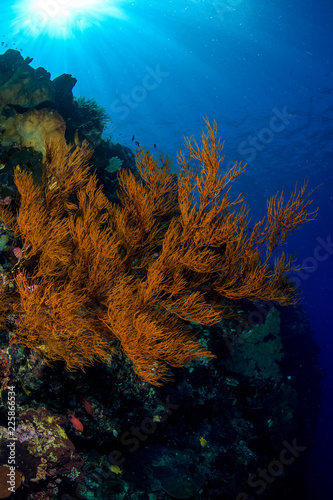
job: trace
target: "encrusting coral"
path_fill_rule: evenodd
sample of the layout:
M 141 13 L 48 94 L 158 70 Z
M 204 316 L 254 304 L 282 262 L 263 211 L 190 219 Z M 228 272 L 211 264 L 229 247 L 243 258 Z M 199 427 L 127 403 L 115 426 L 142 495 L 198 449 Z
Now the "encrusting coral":
M 145 381 L 158 385 L 171 378 L 169 366 L 180 367 L 196 359 L 212 357 L 212 353 L 196 341 L 189 322 L 212 325 L 236 315 L 240 299 L 276 301 L 283 305 L 296 303 L 297 293 L 286 274 L 292 267 L 293 260 L 283 252 L 275 258 L 273 267 L 269 264 L 274 250 L 284 243 L 287 235 L 298 230 L 301 224 L 315 218 L 315 212 L 309 212 L 310 198 L 305 185 L 293 193 L 286 203 L 282 195 L 273 197 L 268 203 L 268 215 L 250 231 L 248 227 L 249 211 L 239 195 L 234 201 L 229 196 L 231 185 L 245 168 L 237 163 L 226 174 L 222 173 L 221 143 L 217 138 L 216 124 L 212 127 L 207 120 L 207 130 L 202 136 L 202 148 L 190 138 L 186 142 L 190 159 L 180 152 L 178 159 L 181 167 L 179 177 L 170 173 L 169 158 L 162 158 L 159 164 L 151 154 L 138 147 L 135 157 L 141 180 L 130 172 L 120 171 L 119 204 L 110 203 L 97 183 L 97 177 L 89 173 L 89 159 L 92 153 L 86 144 L 75 148 L 62 144 L 47 143 L 42 186 L 35 183 L 30 175 L 19 169 L 15 170 L 15 182 L 19 193 L 18 206 L 1 207 L 1 216 L 5 224 L 22 239 L 24 254 L 15 271 L 16 291 L 11 294 L 9 310 L 16 323 L 11 340 L 39 350 L 48 361 L 63 360 L 69 370 L 86 367 L 96 360 L 108 360 L 120 347 L 133 364 L 133 369 Z M 194 171 L 193 162 L 197 163 L 198 171 Z M 260 250 L 266 244 L 265 256 Z

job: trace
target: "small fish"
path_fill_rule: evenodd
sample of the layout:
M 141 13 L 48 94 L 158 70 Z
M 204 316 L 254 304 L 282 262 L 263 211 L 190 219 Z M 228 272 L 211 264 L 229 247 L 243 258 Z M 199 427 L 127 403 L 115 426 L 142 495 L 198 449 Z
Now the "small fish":
M 85 397 L 83 401 L 85 409 L 86 410 L 88 414 L 93 415 L 93 409 L 91 405 L 86 399 Z
M 120 466 L 115 465 L 111 465 L 109 468 L 110 468 L 110 470 L 116 474 L 122 474 L 122 470 L 118 467 Z
M 153 146 L 156 150 L 156 144 L 155 144 Z
M 73 425 L 76 430 L 83 432 L 84 428 L 83 424 L 81 423 L 79 419 L 74 416 L 75 411 L 71 414 L 69 414 L 69 419 Z
M 203 437 L 200 438 L 200 443 L 202 447 L 206 447 L 207 445 L 207 440 Z
M 133 135 L 131 140 L 134 141 L 135 137 L 134 135 Z
M 4 250 L 9 240 L 9 238 L 7 234 L 2 234 L 0 237 L 0 251 Z
M 140 143 L 137 141 L 135 141 L 135 145 L 138 147 L 140 147 Z

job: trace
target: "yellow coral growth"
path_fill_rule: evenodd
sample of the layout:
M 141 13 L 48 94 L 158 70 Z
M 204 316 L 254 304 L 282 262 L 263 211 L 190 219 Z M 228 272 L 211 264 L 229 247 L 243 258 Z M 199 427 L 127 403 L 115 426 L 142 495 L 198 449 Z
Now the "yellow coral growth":
M 18 211 L 14 212 L 10 207 L 0 209 L 3 220 L 23 240 L 24 256 L 18 267 L 15 292 L 11 305 L 16 321 L 13 341 L 39 349 L 49 361 L 64 360 L 68 369 L 84 368 L 96 359 L 105 360 L 120 347 L 133 364 L 133 369 L 143 380 L 158 385 L 171 377 L 169 367 L 181 367 L 193 360 L 214 356 L 195 340 L 189 322 L 211 325 L 236 314 L 239 299 L 258 300 L 274 300 L 284 305 L 296 302 L 296 291 L 285 275 L 292 267 L 292 259 L 282 252 L 271 267 L 272 252 L 285 242 L 286 236 L 305 222 L 315 218 L 315 212 L 309 212 L 310 199 L 305 186 L 293 192 L 286 204 L 282 195 L 273 197 L 268 203 L 268 216 L 256 224 L 251 232 L 248 228 L 248 210 L 240 196 L 231 200 L 230 191 L 233 183 L 244 170 L 243 166 L 235 164 L 226 174 L 222 173 L 222 147 L 216 133 L 216 124 L 212 127 L 207 120 L 207 131 L 202 135 L 202 147 L 189 138 L 186 142 L 190 158 L 181 153 L 178 159 L 181 167 L 179 177 L 170 173 L 168 157 L 155 161 L 150 153 L 137 148 L 136 161 L 141 180 L 128 171 L 119 173 L 119 198 L 121 206 L 110 203 L 97 184 L 96 176 L 90 174 L 88 164 L 91 153 L 86 144 L 72 149 L 64 145 L 48 144 L 42 185 L 36 185 L 26 172 L 15 172 L 15 181 L 20 195 Z M 262 254 L 261 247 L 266 244 L 266 252 Z

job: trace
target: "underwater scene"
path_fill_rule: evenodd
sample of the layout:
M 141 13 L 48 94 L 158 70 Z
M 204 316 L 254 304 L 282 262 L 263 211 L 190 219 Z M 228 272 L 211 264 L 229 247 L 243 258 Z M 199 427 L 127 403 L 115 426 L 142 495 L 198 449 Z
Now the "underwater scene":
M 35 500 L 312 500 L 332 498 L 333 400 L 332 280 L 333 272 L 333 155 L 333 5 L 331 1 L 241 0 L 2 0 L 0 29 L 0 499 Z

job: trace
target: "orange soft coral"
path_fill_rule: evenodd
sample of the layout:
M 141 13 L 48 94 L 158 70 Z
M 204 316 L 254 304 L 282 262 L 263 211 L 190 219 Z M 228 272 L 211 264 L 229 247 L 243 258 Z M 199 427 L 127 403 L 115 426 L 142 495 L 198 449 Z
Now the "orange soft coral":
M 136 158 L 141 180 L 128 171 L 119 174 L 121 206 L 110 203 L 97 184 L 96 176 L 89 173 L 88 163 L 91 153 L 85 144 L 74 149 L 55 144 L 48 144 L 42 186 L 36 185 L 28 173 L 15 171 L 15 180 L 20 196 L 18 210 L 14 213 L 10 207 L 0 207 L 3 221 L 23 240 L 24 258 L 19 262 L 16 280 L 16 293 L 10 306 L 16 318 L 16 326 L 12 340 L 40 350 L 49 361 L 64 360 L 68 369 L 84 368 L 96 359 L 107 360 L 118 345 L 133 364 L 133 369 L 143 380 L 158 385 L 170 378 L 169 366 L 180 367 L 195 359 L 214 356 L 194 339 L 189 322 L 211 325 L 236 314 L 238 300 L 274 300 L 284 305 L 296 303 L 296 290 L 285 275 L 292 267 L 292 259 L 283 252 L 276 257 L 273 268 L 269 264 L 274 250 L 285 242 L 286 236 L 306 222 L 315 218 L 315 212 L 309 212 L 310 199 L 305 186 L 294 192 L 285 204 L 282 195 L 273 197 L 268 203 L 268 216 L 256 224 L 251 232 L 248 228 L 248 210 L 239 196 L 232 200 L 230 194 L 231 185 L 244 170 L 243 166 L 235 164 L 226 175 L 222 173 L 221 145 L 216 136 L 216 124 L 212 127 L 207 120 L 207 132 L 202 135 L 202 148 L 193 140 L 186 141 L 190 159 L 180 152 L 179 161 L 181 168 L 179 178 L 170 173 L 168 157 L 156 162 L 150 154 L 138 148 Z M 191 164 L 194 160 L 200 168 L 195 172 Z M 266 253 L 262 256 L 261 247 L 266 244 Z

